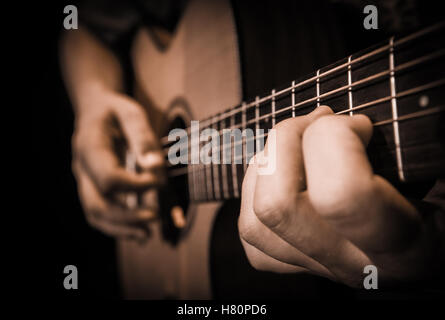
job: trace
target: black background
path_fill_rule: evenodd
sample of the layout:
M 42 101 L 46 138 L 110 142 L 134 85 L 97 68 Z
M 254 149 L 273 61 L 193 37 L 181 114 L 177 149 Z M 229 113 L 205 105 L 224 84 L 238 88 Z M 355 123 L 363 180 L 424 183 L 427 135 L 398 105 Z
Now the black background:
M 37 154 L 38 164 L 38 202 L 34 210 L 39 220 L 39 238 L 45 238 L 45 247 L 39 249 L 43 252 L 47 252 L 49 256 L 38 255 L 44 265 L 51 270 L 52 280 L 45 285 L 53 297 L 110 298 L 117 298 L 121 297 L 115 259 L 115 249 L 114 240 L 88 226 L 84 218 L 79 200 L 77 196 L 75 180 L 71 171 L 71 139 L 74 116 L 60 75 L 58 61 L 58 40 L 64 20 L 63 8 L 68 4 L 76 4 L 75 1 L 59 1 L 49 2 L 43 1 L 32 5 L 28 12 L 32 17 L 30 24 L 33 28 L 25 28 L 26 39 L 22 44 L 31 63 L 28 82 L 31 88 L 32 105 L 31 110 L 33 156 Z M 79 289 L 67 291 L 63 286 L 63 268 L 71 263 L 79 269 Z

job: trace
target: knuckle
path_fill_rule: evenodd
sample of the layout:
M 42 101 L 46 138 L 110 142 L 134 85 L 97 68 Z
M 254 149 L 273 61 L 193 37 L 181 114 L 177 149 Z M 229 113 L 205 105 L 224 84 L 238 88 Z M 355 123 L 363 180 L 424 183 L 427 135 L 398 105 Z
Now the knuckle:
M 315 107 L 315 109 L 313 111 L 308 114 L 307 114 L 303 117 L 306 117 L 309 121 L 310 123 L 313 122 L 319 118 L 325 116 L 329 116 L 334 114 L 334 112 L 329 106 L 325 105 L 321 105 L 317 107 Z
M 352 119 L 358 119 L 364 121 L 368 127 L 369 126 L 371 128 L 373 127 L 371 118 L 367 115 L 362 113 L 358 113 L 353 115 Z
M 295 117 L 297 118 L 289 118 L 279 122 L 272 128 L 274 129 L 278 132 L 286 132 L 291 129 L 295 128 L 296 124 L 298 126 L 299 123 L 298 118 L 300 117 Z
M 251 254 L 248 250 L 246 253 L 246 255 L 250 264 L 255 270 L 260 271 L 270 271 L 266 264 L 260 259 L 255 255 Z
M 250 246 L 243 245 L 246 256 L 249 263 L 253 268 L 259 271 L 269 271 L 269 269 L 267 265 L 264 260 L 263 258 L 262 260 L 261 253 L 257 250 Z
M 330 106 L 326 105 L 321 105 L 316 108 L 316 110 L 317 110 L 325 114 L 333 114 L 334 112 Z
M 135 120 L 133 121 L 139 120 L 141 114 L 137 108 L 132 106 L 131 107 L 127 107 L 124 111 L 124 114 L 127 120 Z
M 320 117 L 315 120 L 310 124 L 309 124 L 304 133 L 304 135 L 310 135 L 317 134 L 332 130 L 338 127 L 340 125 L 339 124 L 335 115 L 325 115 Z
M 126 101 L 123 104 L 124 107 L 121 109 L 125 118 L 131 120 L 139 121 L 142 117 L 143 120 L 146 116 L 141 106 L 131 101 Z
M 238 231 L 241 238 L 249 242 L 250 235 L 249 228 L 242 217 L 242 212 L 241 210 L 240 217 L 238 220 Z
M 316 145 L 325 137 L 340 129 L 341 127 L 341 122 L 337 121 L 338 116 L 330 115 L 324 115 L 314 121 L 307 126 L 303 133 L 302 140 L 303 146 L 308 145 Z
M 251 244 L 255 244 L 256 238 L 258 234 L 255 229 L 253 224 L 249 222 L 242 209 L 240 216 L 238 220 L 238 231 L 241 238 L 247 242 Z
M 289 210 L 292 204 L 291 198 L 285 194 L 280 192 L 278 188 L 270 190 L 264 194 L 255 194 L 255 197 L 253 207 L 255 214 L 261 222 L 270 228 L 274 228 L 281 224 L 285 223 L 287 219 Z

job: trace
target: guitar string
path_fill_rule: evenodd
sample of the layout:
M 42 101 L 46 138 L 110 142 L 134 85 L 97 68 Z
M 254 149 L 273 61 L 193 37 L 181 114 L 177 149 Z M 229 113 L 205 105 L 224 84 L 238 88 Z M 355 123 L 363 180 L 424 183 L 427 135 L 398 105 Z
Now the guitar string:
M 292 85 L 273 94 L 264 97 L 258 100 L 259 101 L 254 100 L 246 104 L 246 108 L 254 107 L 257 103 L 261 103 L 270 99 L 274 96 L 278 96 L 287 92 L 311 82 L 316 81 L 335 72 L 344 68 L 351 66 L 356 63 L 376 55 L 387 50 L 391 48 L 395 48 L 402 44 L 438 30 L 445 27 L 445 22 L 441 22 L 428 28 L 426 28 L 407 36 L 393 42 L 392 46 L 388 44 L 374 50 L 361 56 L 328 70 L 322 73 L 312 77 L 303 81 Z M 232 115 L 232 113 L 242 111 L 242 104 L 230 110 L 230 108 L 227 112 L 223 113 L 224 119 Z M 210 117 L 201 121 L 209 121 L 214 117 Z M 324 68 L 328 68 L 328 66 Z
M 370 101 L 366 103 L 356 106 L 352 108 L 345 109 L 334 113 L 340 115 L 350 112 L 351 110 L 354 111 L 360 110 L 378 104 L 391 100 L 393 98 L 400 98 L 409 95 L 413 94 L 437 87 L 445 83 L 445 79 L 441 79 L 424 85 L 419 86 L 400 92 L 393 96 L 391 95 Z M 220 137 L 224 134 L 224 130 L 238 129 L 242 126 L 239 125 L 235 125 L 217 131 L 218 137 Z M 246 122 L 246 125 L 256 123 L 267 118 L 271 116 L 271 113 L 261 117 L 257 119 L 252 119 L 255 121 L 250 121 Z M 188 144 L 189 145 L 188 141 L 182 144 L 180 142 L 179 146 L 183 146 L 178 149 L 178 151 L 189 150 Z M 275 114 L 283 112 L 291 109 L 299 105 L 298 104 L 278 110 Z M 164 153 L 168 153 L 168 149 L 171 147 L 164 147 Z M 232 145 L 232 143 L 227 144 L 220 144 L 221 147 Z M 240 144 L 238 142 L 233 145 Z
M 217 152 L 223 149 L 223 153 L 230 147 L 231 150 L 236 148 L 235 147 L 239 145 L 244 145 L 246 141 L 256 141 L 263 138 L 267 136 L 267 133 L 260 135 L 255 135 L 252 137 L 244 139 L 241 139 L 241 141 L 232 142 L 220 144 L 215 148 Z M 445 83 L 445 79 L 436 81 L 429 84 L 410 89 L 399 93 L 394 97 L 398 98 L 409 95 L 414 93 L 423 91 L 440 85 Z M 394 122 L 394 119 L 390 118 L 392 119 L 388 119 L 373 123 L 374 126 L 379 126 Z M 393 96 L 389 96 L 377 100 L 381 101 L 386 101 L 390 100 Z M 334 113 L 339 115 L 349 111 L 350 110 L 344 110 Z M 187 147 L 178 149 L 181 151 L 188 150 L 188 142 L 186 146 Z M 175 166 L 167 162 L 167 167 L 171 167 Z M 218 134 L 218 140 L 222 136 Z M 429 109 L 425 111 L 433 110 L 434 108 Z M 203 145 L 206 142 L 202 142 Z M 181 161 L 181 158 L 178 159 Z
M 441 49 L 429 54 L 412 60 L 395 67 L 393 70 L 389 69 L 356 81 L 350 85 L 345 85 L 343 86 L 317 96 L 310 98 L 293 105 L 277 110 L 273 113 L 265 114 L 258 118 L 254 118 L 245 123 L 248 125 L 266 119 L 274 115 L 276 115 L 294 108 L 301 107 L 318 99 L 323 99 L 328 98 L 343 91 L 347 94 L 348 89 L 352 90 L 357 89 L 354 87 L 365 86 L 370 83 L 385 76 L 389 76 L 391 72 L 399 72 L 414 66 L 439 58 L 445 54 L 445 49 Z M 216 123 L 214 120 L 208 125 L 206 124 L 207 120 L 200 121 L 200 126 L 204 129 L 209 127 Z M 161 142 L 163 146 L 173 143 L 172 141 L 168 141 L 168 136 L 161 138 Z M 212 119 L 217 118 L 219 123 L 220 123 L 227 118 L 226 113 L 218 117 L 213 116 Z M 262 98 L 249 104 L 257 105 L 261 104 Z M 185 130 L 187 134 L 190 134 L 191 126 L 183 130 Z M 237 124 L 232 128 L 238 128 L 242 126 L 242 124 Z M 239 110 L 232 115 L 240 114 Z M 269 99 L 272 99 L 272 96 L 268 96 Z M 273 97 L 277 98 L 277 93 Z M 365 107 L 371 106 L 369 104 Z M 263 103 L 265 101 L 263 97 Z M 365 106 L 361 106 L 363 109 Z M 176 136 L 179 138 L 182 136 Z
M 416 119 L 445 111 L 445 107 L 436 107 L 431 109 L 415 112 L 401 116 L 397 120 L 389 119 L 380 121 L 373 124 L 375 126 L 379 126 L 389 124 L 395 121 L 400 121 L 398 122 L 414 119 Z M 182 168 L 174 169 L 170 169 L 168 173 L 168 177 L 174 177 L 187 174 L 187 166 Z M 267 137 L 267 132 L 259 137 L 250 140 L 252 140 L 260 138 Z M 244 159 L 246 157 L 243 155 L 241 155 L 241 159 Z M 221 163 L 217 165 L 231 165 L 227 164 Z M 212 165 L 213 163 L 209 164 L 198 164 L 201 165 Z M 238 165 L 242 165 L 244 163 L 235 163 Z M 240 159 L 239 157 L 235 157 L 234 160 Z
M 428 84 L 409 89 L 399 93 L 394 97 L 398 98 L 419 92 L 433 88 L 445 83 L 445 79 L 435 81 Z M 403 121 L 409 119 L 415 119 L 424 116 L 440 112 L 445 110 L 445 108 L 433 108 L 419 112 L 415 112 L 399 117 L 396 121 Z M 217 147 L 217 150 L 226 149 L 229 147 L 234 149 L 236 145 L 240 144 L 244 145 L 246 141 L 257 140 L 267 136 L 267 132 L 266 134 L 260 135 L 234 143 L 222 144 Z M 169 169 L 167 174 L 171 178 L 190 174 L 190 166 L 177 169 Z M 361 109 L 370 105 L 390 100 L 393 96 L 387 96 L 355 107 L 354 110 Z M 192 174 L 195 174 L 200 171 L 205 170 L 206 164 L 200 164 L 200 168 L 196 168 L 196 166 L 192 166 Z M 374 126 L 378 126 L 392 123 L 394 119 L 385 120 L 373 123 Z M 232 159 L 236 162 L 237 160 L 246 158 L 254 154 L 248 153 L 250 154 L 242 154 Z M 344 110 L 334 113 L 336 114 L 343 114 L 350 111 L 348 110 Z M 167 163 L 168 167 L 172 167 L 168 161 Z M 218 165 L 228 165 L 223 163 Z M 219 133 L 217 138 L 220 138 Z M 187 150 L 188 148 L 188 142 L 187 144 Z
M 413 34 L 400 39 L 394 42 L 393 46 L 389 45 L 385 45 L 359 57 L 353 60 L 349 59 L 347 63 L 342 64 L 325 72 L 321 73 L 314 77 L 305 80 L 299 83 L 292 82 L 292 86 L 264 97 L 259 100 L 248 103 L 244 103 L 245 108 L 238 106 L 217 116 L 213 116 L 209 119 L 202 120 L 201 123 L 210 122 L 210 126 L 214 124 L 214 119 L 217 118 L 220 123 L 224 120 L 248 109 L 264 102 L 278 97 L 305 85 L 318 80 L 344 68 L 350 68 L 352 65 L 390 49 L 434 31 L 444 27 L 445 23 L 440 24 L 424 29 Z M 392 70 L 385 71 L 381 73 L 356 82 L 350 85 L 344 86 L 318 96 L 278 110 L 276 112 L 263 115 L 259 118 L 249 120 L 245 125 L 258 122 L 280 113 L 287 111 L 291 108 L 294 113 L 296 107 L 302 107 L 306 104 L 321 98 L 325 98 L 335 94 L 344 90 L 351 90 L 353 86 L 362 85 L 389 74 L 392 71 L 399 71 L 410 66 L 434 59 L 435 57 L 443 55 L 443 50 L 439 50 L 434 53 L 414 60 L 398 66 Z M 409 119 L 415 119 L 427 115 L 443 111 L 443 106 L 409 114 L 398 118 L 397 121 L 401 121 Z M 353 110 L 358 110 L 395 98 L 390 96 L 371 101 L 353 108 Z M 442 79 L 433 83 L 408 90 L 401 93 L 412 94 L 418 88 L 417 92 L 428 89 L 428 85 L 435 84 L 435 86 L 440 85 L 445 82 Z M 181 174 L 171 174 L 180 170 L 187 170 L 187 167 L 169 171 L 169 177 L 189 174 L 188 172 Z M 384 125 L 393 122 L 394 118 L 373 123 L 374 126 Z M 173 143 L 169 141 L 166 143 L 163 142 L 169 137 L 164 137 L 160 140 L 164 145 Z M 343 114 L 351 110 L 343 110 L 335 114 Z M 190 127 L 185 130 L 190 134 Z M 257 139 L 262 138 L 257 136 L 252 139 Z M 400 93 L 395 97 L 401 97 Z M 201 168 L 196 171 L 206 169 Z M 226 148 L 226 145 L 221 146 Z

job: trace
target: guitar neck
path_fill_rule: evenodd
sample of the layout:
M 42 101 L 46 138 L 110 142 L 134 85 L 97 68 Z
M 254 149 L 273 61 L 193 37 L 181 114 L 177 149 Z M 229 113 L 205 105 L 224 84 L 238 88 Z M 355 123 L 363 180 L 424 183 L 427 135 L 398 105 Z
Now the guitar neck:
M 281 88 L 275 88 L 265 95 L 243 103 L 199 123 L 199 133 L 208 128 L 217 129 L 220 148 L 219 160 L 208 164 L 191 162 L 190 152 L 186 154 L 188 164 L 169 166 L 169 175 L 171 179 L 180 179 L 187 176 L 190 199 L 196 201 L 209 201 L 234 198 L 239 197 L 243 178 L 250 158 L 257 152 L 262 150 L 268 130 L 281 121 L 309 113 L 319 105 L 329 105 L 335 113 L 345 115 L 366 114 L 374 124 L 374 134 L 367 150 L 375 172 L 392 181 L 413 181 L 431 179 L 444 176 L 445 172 L 444 119 L 445 103 L 445 50 L 444 46 L 445 23 L 441 23 L 407 36 L 399 38 L 393 37 L 386 42 L 345 58 Z M 254 132 L 253 136 L 243 138 L 238 147 L 235 143 L 223 144 L 222 134 L 225 129 L 250 129 Z M 228 149 L 237 156 L 232 158 L 231 163 L 226 164 L 223 160 L 224 152 Z M 169 148 L 173 142 L 163 138 L 164 148 Z M 247 148 L 249 139 L 254 141 L 254 148 Z M 191 149 L 191 141 L 184 148 Z M 208 142 L 200 142 L 201 147 Z M 186 131 L 191 134 L 191 128 Z

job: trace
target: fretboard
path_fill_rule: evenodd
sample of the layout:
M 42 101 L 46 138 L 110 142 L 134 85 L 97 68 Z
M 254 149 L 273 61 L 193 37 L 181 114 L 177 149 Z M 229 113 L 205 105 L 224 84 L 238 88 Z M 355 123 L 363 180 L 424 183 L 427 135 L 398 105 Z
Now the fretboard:
M 200 122 L 200 131 L 211 127 L 220 133 L 220 149 L 231 148 L 233 155 L 234 144 L 222 145 L 222 133 L 224 129 L 252 129 L 255 133 L 253 137 L 255 149 L 246 150 L 246 136 L 241 142 L 242 146 L 241 163 L 221 164 L 193 164 L 169 166 L 169 176 L 172 180 L 187 177 L 190 200 L 198 201 L 209 201 L 236 198 L 240 196 L 242 181 L 250 158 L 263 147 L 268 130 L 282 120 L 307 114 L 320 105 L 329 105 L 336 114 L 350 115 L 366 114 L 374 124 L 374 134 L 367 150 L 375 173 L 383 176 L 392 181 L 413 181 L 441 177 L 445 175 L 445 112 L 445 31 L 445 22 L 403 37 L 392 37 L 386 42 L 352 55 L 282 87 L 273 89 L 266 95 L 257 97 Z M 162 142 L 166 149 L 174 143 L 163 138 Z M 259 134 L 258 129 L 264 129 L 266 134 Z M 184 147 L 190 149 L 190 143 Z

